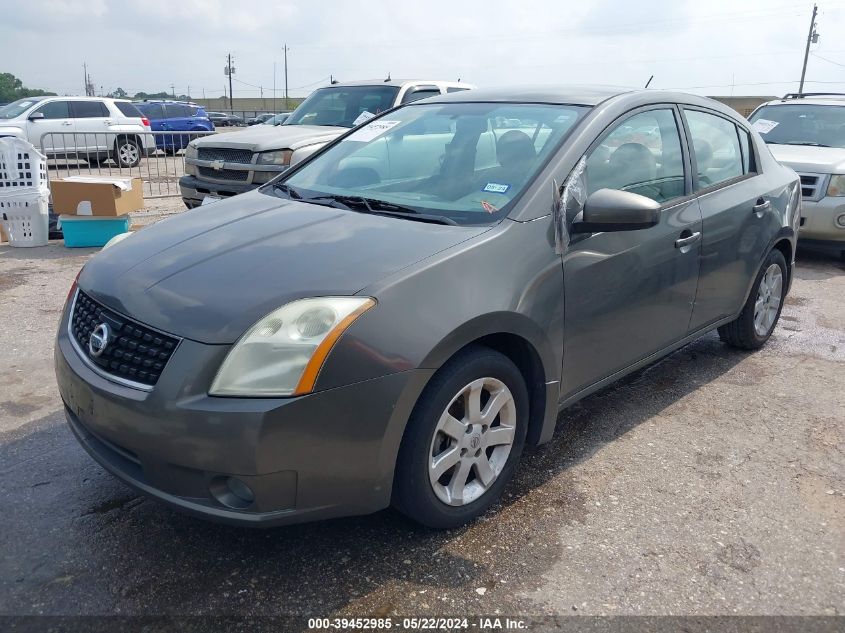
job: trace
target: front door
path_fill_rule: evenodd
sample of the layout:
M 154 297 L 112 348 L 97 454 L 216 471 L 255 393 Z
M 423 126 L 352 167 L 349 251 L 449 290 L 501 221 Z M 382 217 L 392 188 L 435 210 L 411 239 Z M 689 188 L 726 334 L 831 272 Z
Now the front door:
M 661 202 L 660 223 L 648 229 L 571 235 L 563 256 L 564 286 L 564 345 L 561 394 L 564 399 L 617 372 L 669 346 L 687 335 L 698 281 L 702 223 L 698 201 L 689 197 L 690 183 L 686 143 L 682 141 L 679 111 L 669 105 L 639 111 L 616 122 L 589 151 L 580 181 L 588 194 L 603 188 L 630 191 Z
M 37 108 L 30 115 L 37 113 L 43 114 L 43 118 L 30 118 L 27 123 L 27 136 L 36 148 L 40 148 L 46 155 L 64 154 L 69 153 L 73 154 L 76 150 L 73 132 L 75 131 L 75 126 L 69 110 L 69 101 L 51 101 Z

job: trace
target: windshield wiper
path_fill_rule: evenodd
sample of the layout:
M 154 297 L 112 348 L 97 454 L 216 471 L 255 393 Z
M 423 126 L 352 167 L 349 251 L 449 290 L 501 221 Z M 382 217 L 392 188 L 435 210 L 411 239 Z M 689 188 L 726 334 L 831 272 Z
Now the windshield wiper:
M 295 189 L 291 186 L 284 183 L 274 183 L 273 187 L 275 191 L 276 190 L 280 190 L 286 193 L 289 198 L 299 200 L 303 199 L 302 195 Z
M 815 142 L 811 142 L 807 141 L 808 142 L 791 142 L 775 143 L 773 142 L 769 144 L 779 144 L 786 145 L 803 146 L 826 147 L 831 147 L 825 144 Z
M 308 198 L 304 201 L 331 199 L 342 204 L 351 210 L 370 214 L 403 217 L 410 220 L 449 225 L 459 225 L 456 221 L 446 216 L 422 213 L 412 208 L 376 199 L 357 196 L 335 195 L 328 195 L 315 198 Z

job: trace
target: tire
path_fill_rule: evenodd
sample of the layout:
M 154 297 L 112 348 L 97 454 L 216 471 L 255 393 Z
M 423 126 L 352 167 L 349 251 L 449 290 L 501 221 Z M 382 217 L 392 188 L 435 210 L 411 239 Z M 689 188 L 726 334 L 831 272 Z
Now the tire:
M 718 333 L 722 341 L 734 347 L 747 350 L 754 350 L 763 346 L 771 335 L 778 321 L 782 309 L 787 287 L 788 271 L 784 255 L 775 248 L 768 255 L 757 275 L 751 292 L 739 316 L 733 321 L 718 328 Z M 758 307 L 758 301 L 762 302 Z
M 478 518 L 498 499 L 517 466 L 524 446 L 528 423 L 528 394 L 523 375 L 509 358 L 489 348 L 474 346 L 459 353 L 436 373 L 421 395 L 411 415 L 397 456 L 392 504 L 398 511 L 426 526 L 440 529 L 453 528 Z M 475 391 L 479 393 L 478 410 L 468 408 L 468 400 Z M 495 405 L 496 399 L 500 401 L 496 414 L 487 408 Z M 481 418 L 485 411 L 494 417 Z M 433 470 L 439 460 L 442 469 Z
M 115 150 L 113 158 L 119 167 L 124 168 L 131 168 L 136 166 L 140 163 L 142 154 L 141 147 L 136 139 L 129 137 L 119 137 L 115 143 Z

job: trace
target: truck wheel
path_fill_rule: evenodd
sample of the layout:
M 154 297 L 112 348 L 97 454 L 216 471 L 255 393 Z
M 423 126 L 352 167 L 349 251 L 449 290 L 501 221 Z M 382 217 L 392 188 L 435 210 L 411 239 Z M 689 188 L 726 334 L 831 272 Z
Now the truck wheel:
M 479 517 L 496 501 L 514 472 L 524 446 L 528 422 L 528 396 L 525 382 L 519 370 L 509 358 L 491 349 L 478 346 L 460 352 L 436 373 L 416 404 L 402 441 L 396 464 L 393 504 L 399 511 L 418 522 L 433 528 L 453 528 Z
M 131 168 L 136 166 L 140 163 L 142 154 L 139 143 L 136 139 L 129 137 L 119 137 L 115 144 L 115 154 L 114 159 L 120 168 Z
M 733 321 L 718 328 L 718 333 L 722 341 L 734 347 L 749 350 L 759 349 L 769 339 L 777 323 L 782 309 L 787 287 L 788 272 L 785 258 L 779 250 L 774 249 L 769 254 L 758 273 L 752 290 L 740 315 Z

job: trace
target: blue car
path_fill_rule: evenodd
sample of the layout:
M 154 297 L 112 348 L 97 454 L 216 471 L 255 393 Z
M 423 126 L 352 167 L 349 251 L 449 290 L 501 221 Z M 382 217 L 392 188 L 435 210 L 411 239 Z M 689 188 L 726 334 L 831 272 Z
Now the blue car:
M 214 125 L 203 108 L 193 103 L 173 101 L 158 100 L 137 102 L 133 103 L 150 121 L 153 131 L 177 132 L 202 131 L 209 132 L 215 130 Z M 158 134 L 156 138 L 156 148 L 170 154 L 176 154 L 180 149 L 184 149 L 192 139 L 191 135 L 185 134 L 162 135 Z

